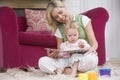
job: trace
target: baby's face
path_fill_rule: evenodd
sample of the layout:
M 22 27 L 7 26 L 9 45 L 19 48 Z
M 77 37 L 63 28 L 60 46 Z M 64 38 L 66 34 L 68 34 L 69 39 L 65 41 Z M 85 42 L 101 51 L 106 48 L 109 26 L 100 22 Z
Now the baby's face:
M 73 43 L 77 41 L 79 37 L 78 29 L 68 29 L 66 33 L 67 39 L 70 43 Z

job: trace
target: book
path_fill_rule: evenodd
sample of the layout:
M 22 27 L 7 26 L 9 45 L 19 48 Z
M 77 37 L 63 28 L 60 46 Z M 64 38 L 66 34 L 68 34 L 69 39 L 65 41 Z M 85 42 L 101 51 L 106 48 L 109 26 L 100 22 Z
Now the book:
M 58 51 L 60 53 L 68 53 L 72 54 L 76 53 L 83 54 L 87 52 L 88 50 L 83 49 L 73 50 L 69 50 L 63 51 L 56 49 L 48 48 L 44 48 L 47 50 L 54 51 Z

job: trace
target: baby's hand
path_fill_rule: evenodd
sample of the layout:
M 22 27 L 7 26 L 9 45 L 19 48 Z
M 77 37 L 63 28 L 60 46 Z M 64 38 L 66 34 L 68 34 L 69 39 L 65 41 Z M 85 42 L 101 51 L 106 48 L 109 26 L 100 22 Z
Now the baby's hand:
M 78 44 L 80 48 L 84 48 L 84 44 L 81 40 L 79 43 L 80 44 Z
M 84 54 L 96 54 L 97 53 L 95 49 L 92 47 Z

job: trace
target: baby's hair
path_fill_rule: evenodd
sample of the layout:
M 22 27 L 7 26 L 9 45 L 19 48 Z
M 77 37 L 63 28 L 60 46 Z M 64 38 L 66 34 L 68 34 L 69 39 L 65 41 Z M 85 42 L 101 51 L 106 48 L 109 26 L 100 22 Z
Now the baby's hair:
M 74 20 L 70 20 L 72 21 L 68 21 L 65 27 L 65 33 L 66 33 L 68 29 L 78 29 L 79 36 L 80 34 L 80 27 L 79 23 Z

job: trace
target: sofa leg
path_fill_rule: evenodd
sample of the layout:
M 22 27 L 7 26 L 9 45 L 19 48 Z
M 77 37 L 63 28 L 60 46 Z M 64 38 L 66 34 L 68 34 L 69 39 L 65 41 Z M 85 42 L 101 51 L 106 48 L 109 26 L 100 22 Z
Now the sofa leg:
M 6 72 L 6 69 L 5 69 L 1 67 L 0 68 L 0 73 Z

